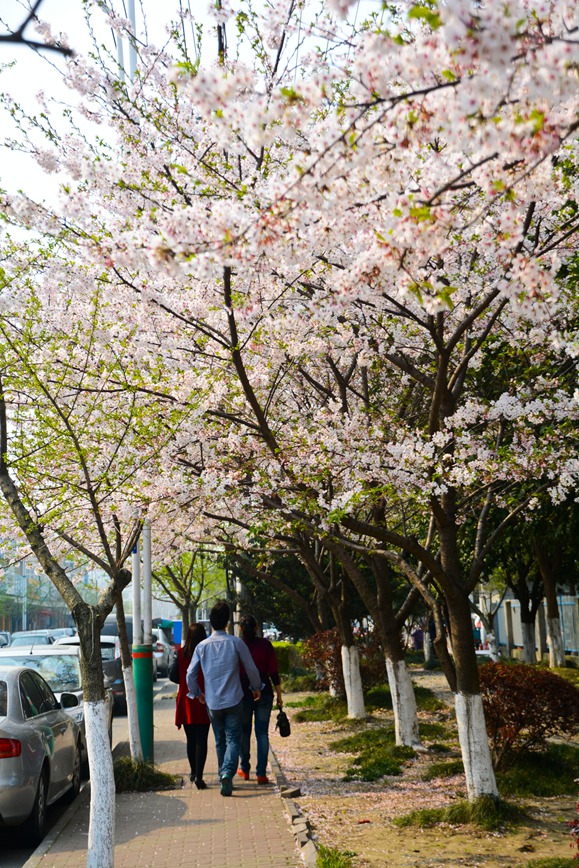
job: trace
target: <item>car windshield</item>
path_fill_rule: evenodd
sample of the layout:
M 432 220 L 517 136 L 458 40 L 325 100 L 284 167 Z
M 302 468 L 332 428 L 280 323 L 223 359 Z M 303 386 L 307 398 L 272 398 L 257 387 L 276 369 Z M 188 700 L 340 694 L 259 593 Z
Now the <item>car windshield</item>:
M 11 665 L 25 666 L 39 672 L 55 693 L 79 690 L 81 689 L 81 677 L 79 659 L 74 655 L 16 655 L 8 657 L 2 657 L 2 664 Z
M 0 681 L 0 717 L 7 717 L 7 685 L 6 681 Z
M 30 636 L 17 636 L 12 638 L 11 646 L 28 646 L 40 644 L 44 645 L 51 644 L 49 637 L 44 635 L 34 635 Z

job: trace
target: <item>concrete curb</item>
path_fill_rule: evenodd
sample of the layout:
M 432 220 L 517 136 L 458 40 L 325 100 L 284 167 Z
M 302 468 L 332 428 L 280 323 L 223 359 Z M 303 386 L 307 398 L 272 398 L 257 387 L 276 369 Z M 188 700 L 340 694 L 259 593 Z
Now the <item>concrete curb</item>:
M 300 787 L 291 787 L 290 788 L 270 744 L 269 760 L 276 782 L 280 789 L 280 794 L 291 823 L 293 833 L 302 859 L 306 868 L 315 868 L 317 861 L 317 850 L 308 819 L 302 813 L 300 808 L 295 799 L 301 795 Z

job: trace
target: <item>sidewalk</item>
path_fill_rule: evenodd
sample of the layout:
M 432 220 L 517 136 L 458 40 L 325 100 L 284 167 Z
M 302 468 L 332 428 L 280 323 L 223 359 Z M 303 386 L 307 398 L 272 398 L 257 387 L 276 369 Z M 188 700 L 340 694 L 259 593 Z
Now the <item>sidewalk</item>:
M 285 804 L 276 785 L 258 786 L 255 781 L 235 780 L 233 796 L 225 799 L 220 794 L 213 737 L 210 732 L 208 757 L 204 777 L 209 788 L 199 792 L 190 781 L 184 734 L 176 729 L 174 723 L 174 700 L 162 694 L 174 692 L 175 687 L 169 683 L 154 699 L 154 742 L 155 764 L 163 770 L 182 777 L 182 787 L 172 791 L 118 794 L 116 802 L 115 868 L 219 868 L 297 868 L 303 865 Z M 89 791 L 88 787 L 26 863 L 25 868 L 81 868 L 85 864 L 88 835 Z

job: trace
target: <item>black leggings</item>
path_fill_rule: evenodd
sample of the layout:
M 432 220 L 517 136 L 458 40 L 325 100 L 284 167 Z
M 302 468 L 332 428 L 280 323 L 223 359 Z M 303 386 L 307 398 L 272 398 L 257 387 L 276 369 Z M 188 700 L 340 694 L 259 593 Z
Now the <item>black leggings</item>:
M 207 743 L 210 724 L 183 724 L 187 742 L 187 755 L 191 771 L 197 780 L 203 779 L 203 773 L 207 755 Z

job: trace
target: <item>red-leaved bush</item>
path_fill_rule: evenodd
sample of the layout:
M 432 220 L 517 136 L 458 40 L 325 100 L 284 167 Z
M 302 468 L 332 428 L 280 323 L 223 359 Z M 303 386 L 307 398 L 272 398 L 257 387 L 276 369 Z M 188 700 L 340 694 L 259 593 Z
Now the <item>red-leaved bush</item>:
M 543 747 L 550 736 L 573 735 L 579 730 L 579 690 L 563 678 L 550 671 L 523 664 L 489 663 L 480 668 L 481 689 L 488 735 L 495 768 L 506 768 L 522 752 Z
M 334 629 L 318 632 L 303 642 L 302 647 L 302 656 L 306 666 L 317 674 L 319 689 L 328 689 L 332 686 L 338 695 L 343 695 L 345 691 L 342 671 L 341 648 L 341 642 L 338 630 Z M 371 633 L 356 638 L 355 645 L 359 653 L 361 674 L 363 687 L 367 689 L 386 680 L 386 672 L 384 654 L 381 646 L 376 642 Z

